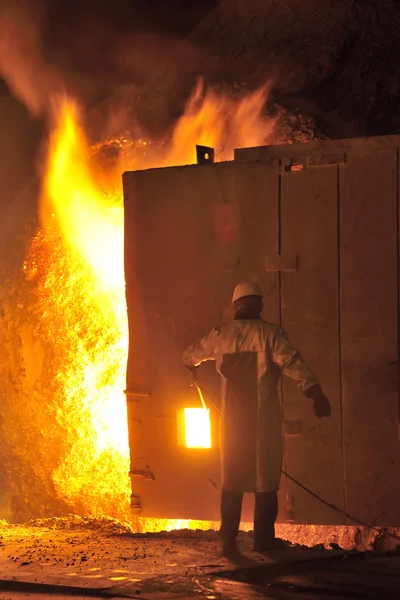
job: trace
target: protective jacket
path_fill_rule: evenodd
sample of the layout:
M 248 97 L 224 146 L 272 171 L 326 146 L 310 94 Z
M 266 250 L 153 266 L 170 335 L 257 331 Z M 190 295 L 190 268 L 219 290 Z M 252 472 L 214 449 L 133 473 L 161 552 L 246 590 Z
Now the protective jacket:
M 281 372 L 295 380 L 303 393 L 319 383 L 316 378 L 295 348 L 291 344 L 281 327 L 258 318 L 236 320 L 225 325 L 216 327 L 207 335 L 184 352 L 183 361 L 187 367 L 195 367 L 208 360 L 216 360 L 216 370 L 222 375 L 222 393 L 220 435 L 220 443 L 222 466 L 222 486 L 225 490 L 243 492 L 276 492 L 279 487 L 282 464 L 282 414 L 278 393 L 278 383 Z

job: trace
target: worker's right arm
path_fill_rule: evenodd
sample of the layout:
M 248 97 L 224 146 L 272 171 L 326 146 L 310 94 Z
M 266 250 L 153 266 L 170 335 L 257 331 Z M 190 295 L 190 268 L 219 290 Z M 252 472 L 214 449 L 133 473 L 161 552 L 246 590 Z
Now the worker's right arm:
M 198 367 L 203 362 L 211 360 L 215 360 L 216 348 L 216 342 L 219 336 L 220 328 L 216 327 L 208 334 L 196 343 L 185 350 L 183 357 L 183 364 L 188 368 Z

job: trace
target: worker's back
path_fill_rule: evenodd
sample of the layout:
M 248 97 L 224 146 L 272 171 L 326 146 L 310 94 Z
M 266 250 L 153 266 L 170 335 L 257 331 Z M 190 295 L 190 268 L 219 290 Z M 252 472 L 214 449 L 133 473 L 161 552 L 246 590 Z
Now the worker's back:
M 279 326 L 265 321 L 261 319 L 238 319 L 215 329 L 214 346 L 214 352 L 215 356 L 219 355 L 243 353 L 264 353 L 272 349 L 274 338 L 279 330 Z
M 255 403 L 258 396 L 257 392 L 261 374 L 265 375 L 268 370 L 272 384 L 278 378 L 279 372 L 273 363 L 273 344 L 275 336 L 280 326 L 266 322 L 261 319 L 239 319 L 214 330 L 214 345 L 213 352 L 215 357 L 217 370 L 227 381 L 228 388 L 234 396 L 245 396 L 250 403 L 252 398 Z

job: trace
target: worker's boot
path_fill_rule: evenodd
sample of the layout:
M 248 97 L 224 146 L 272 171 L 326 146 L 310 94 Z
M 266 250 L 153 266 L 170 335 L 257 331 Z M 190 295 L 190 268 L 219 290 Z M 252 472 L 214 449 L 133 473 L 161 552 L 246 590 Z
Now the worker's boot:
M 282 550 L 285 548 L 283 540 L 279 538 L 275 537 L 275 522 L 278 511 L 277 493 L 264 492 L 266 493 L 256 493 L 255 502 L 254 535 L 254 552 L 264 553 Z
M 221 499 L 221 521 L 220 536 L 222 540 L 222 555 L 228 558 L 232 558 L 239 555 L 236 539 L 238 534 L 241 514 L 241 510 L 243 494 L 239 492 L 233 492 L 225 490 L 222 490 Z
M 236 557 L 240 554 L 238 548 L 237 544 L 236 539 L 227 538 L 223 538 L 222 541 L 222 556 L 226 558 L 232 558 Z

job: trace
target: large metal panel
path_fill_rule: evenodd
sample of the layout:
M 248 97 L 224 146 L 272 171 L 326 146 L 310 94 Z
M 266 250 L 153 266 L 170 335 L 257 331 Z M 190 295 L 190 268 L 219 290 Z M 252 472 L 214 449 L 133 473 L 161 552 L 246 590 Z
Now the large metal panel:
M 167 518 L 219 519 L 218 410 L 212 409 L 214 449 L 205 451 L 182 448 L 177 445 L 177 411 L 184 406 L 198 406 L 198 399 L 181 364 L 182 349 L 228 315 L 232 288 L 241 278 L 259 279 L 266 293 L 264 318 L 281 323 L 316 373 L 333 405 L 331 420 L 317 421 L 313 415 L 311 403 L 287 379 L 283 385 L 286 440 L 285 468 L 293 476 L 335 505 L 366 521 L 384 525 L 398 525 L 400 489 L 397 473 L 400 464 L 399 447 L 398 307 L 399 257 L 398 230 L 398 137 L 361 140 L 344 140 L 240 151 L 236 162 L 124 174 L 126 229 L 126 274 L 130 343 L 127 376 L 129 425 L 132 465 L 133 493 L 141 499 L 144 516 Z M 294 485 L 282 483 L 280 520 L 285 520 L 285 494 L 287 488 L 295 523 L 346 523 L 345 516 L 339 516 Z M 218 380 L 211 365 L 201 369 L 201 381 L 216 401 L 218 397 Z M 251 519 L 251 503 L 247 503 L 243 519 Z
M 283 381 L 283 402 L 285 419 L 300 422 L 300 434 L 285 436 L 286 458 L 286 468 L 289 474 L 338 507 L 344 508 L 344 473 L 342 451 L 342 422 L 340 388 L 338 280 L 338 225 L 337 166 L 331 165 L 304 169 L 298 172 L 283 172 L 281 179 L 281 246 L 286 262 L 297 255 L 297 271 L 281 272 L 282 323 L 290 338 L 317 376 L 332 405 L 332 414 L 330 419 L 319 420 L 314 416 L 311 401 L 303 397 L 295 384 L 286 378 Z M 310 496 L 292 482 L 287 481 L 289 502 L 293 507 L 295 522 L 335 524 L 343 521 L 339 515 Z
M 128 402 L 128 412 L 131 446 L 132 491 L 140 498 L 143 517 L 218 519 L 217 491 L 219 472 L 216 447 L 209 450 L 186 449 L 178 446 L 177 413 L 180 408 L 200 406 L 194 389 L 189 387 L 190 375 L 184 371 L 181 359 L 183 349 L 210 328 L 218 318 L 222 288 L 216 285 L 221 259 L 214 229 L 214 205 L 221 202 L 221 187 L 213 168 L 186 167 L 174 169 L 163 169 L 124 175 L 124 186 L 126 213 L 126 270 L 132 274 L 127 280 L 128 319 L 132 324 L 130 346 L 136 347 L 139 355 L 142 342 L 137 333 L 145 333 L 144 346 L 148 345 L 149 398 L 139 398 L 137 402 Z M 140 361 L 129 360 L 127 379 L 128 391 L 135 391 L 136 383 L 141 378 Z M 130 299 L 136 295 L 137 285 L 142 293 L 142 305 L 138 311 Z M 135 471 L 149 471 L 152 475 L 147 479 L 133 475 Z M 214 440 L 217 434 L 217 416 L 213 410 L 212 417 Z M 138 259 L 136 269 L 132 270 L 130 258 L 136 251 Z M 144 323 L 138 332 L 133 328 L 136 321 Z
M 399 525 L 400 480 L 399 475 L 400 462 L 398 433 L 399 423 L 398 384 L 398 272 L 397 151 L 393 149 L 377 153 L 349 153 L 347 166 L 340 168 L 340 263 L 341 347 L 344 421 L 344 438 L 348 511 L 362 519 L 381 525 Z
M 190 377 L 181 364 L 182 350 L 226 316 L 224 307 L 229 307 L 233 286 L 244 277 L 255 277 L 265 284 L 272 312 L 276 315 L 278 303 L 276 275 L 265 273 L 264 259 L 270 248 L 275 251 L 277 236 L 277 187 L 270 181 L 277 176 L 269 167 L 255 165 L 242 172 L 234 172 L 234 163 L 200 167 L 196 166 L 124 174 L 127 292 L 130 341 L 127 380 L 133 494 L 142 507 L 142 514 L 149 517 L 207 519 L 219 519 L 219 500 L 218 411 L 212 408 L 214 447 L 210 450 L 196 450 L 179 447 L 177 443 L 177 413 L 180 408 L 200 405 L 195 390 L 188 385 Z M 219 402 L 219 383 L 212 367 L 202 369 L 200 376 L 205 388 Z M 251 504 L 243 517 L 251 520 Z M 149 398 L 137 394 L 151 393 Z

